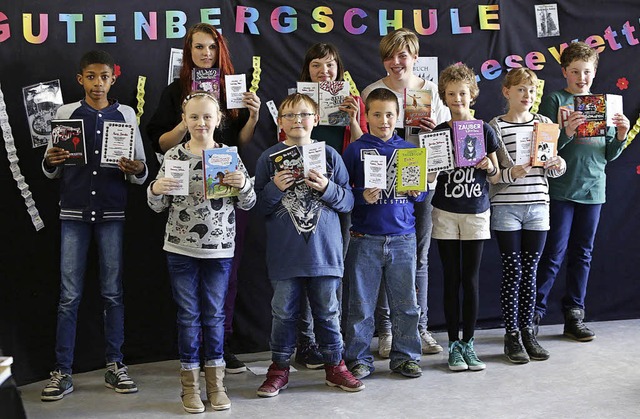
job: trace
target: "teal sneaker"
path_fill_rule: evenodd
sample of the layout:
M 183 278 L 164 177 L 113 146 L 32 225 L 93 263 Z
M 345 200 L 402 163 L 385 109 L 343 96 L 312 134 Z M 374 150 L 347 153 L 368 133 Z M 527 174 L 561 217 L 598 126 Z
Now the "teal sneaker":
M 468 366 L 469 370 L 474 371 L 478 371 L 486 369 L 486 364 L 479 359 L 476 354 L 473 346 L 474 338 L 471 338 L 468 343 L 461 341 L 463 349 L 462 355 L 463 353 L 464 360 Z
M 463 347 L 460 341 L 453 342 L 449 342 L 449 349 L 448 366 L 451 371 L 464 371 L 469 368 L 463 356 Z

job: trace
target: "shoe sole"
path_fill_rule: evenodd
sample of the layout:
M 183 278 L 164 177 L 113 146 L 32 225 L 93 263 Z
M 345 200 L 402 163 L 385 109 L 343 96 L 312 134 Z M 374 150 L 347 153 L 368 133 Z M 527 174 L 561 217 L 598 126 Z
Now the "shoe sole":
M 330 387 L 337 387 L 345 391 L 350 392 L 358 392 L 364 389 L 365 385 L 363 384 L 359 387 L 350 387 L 339 384 L 334 383 L 328 380 L 325 380 L 326 385 Z
M 308 369 L 315 370 L 324 368 L 324 363 L 320 364 L 301 364 L 303 365 Z
M 407 378 L 418 378 L 422 376 L 422 373 L 418 374 L 404 373 L 406 372 L 398 371 L 394 371 L 392 372 L 397 373 Z
M 468 366 L 468 369 L 471 371 L 481 371 L 486 369 L 486 365 L 481 365 L 483 366 Z
M 286 389 L 288 386 L 288 384 L 287 384 L 282 387 L 274 392 L 263 392 L 259 390 L 257 391 L 257 395 L 260 397 L 274 397 L 278 395 L 280 391 Z
M 550 356 L 542 357 L 534 357 L 530 355 L 529 355 L 531 360 L 537 361 L 541 361 L 548 360 Z
M 247 371 L 247 367 L 245 366 L 237 368 L 226 368 L 225 366 L 225 372 L 231 374 L 239 374 Z
M 231 403 L 222 405 L 214 405 L 210 403 L 213 410 L 218 411 L 226 410 L 230 409 L 231 405 Z
M 525 364 L 529 362 L 530 361 L 530 357 L 528 358 L 522 358 L 520 359 L 516 358 L 512 358 L 505 354 L 506 358 L 512 363 L 517 364 Z
M 454 366 L 450 365 L 448 366 L 451 371 L 458 372 L 465 371 L 469 369 L 468 365 L 464 364 L 466 365 Z
M 137 387 L 133 388 L 123 389 L 118 388 L 108 383 L 105 383 L 105 387 L 115 390 L 115 392 L 122 394 L 134 393 L 138 392 L 138 388 Z
M 433 354 L 437 354 L 443 351 L 443 348 L 441 347 L 439 348 L 423 348 L 422 351 L 423 354 L 427 354 L 428 355 Z
M 576 341 L 583 342 L 588 342 L 593 340 L 597 337 L 595 336 L 596 335 L 587 337 L 581 338 L 579 338 L 572 334 L 568 333 L 564 332 L 566 333 L 563 333 L 564 336 Z
M 62 399 L 65 395 L 69 394 L 74 391 L 74 390 L 73 386 L 69 387 L 69 388 L 59 395 L 52 396 L 46 395 L 48 396 L 42 395 L 41 396 L 41 401 L 56 401 Z
M 189 408 L 183 405 L 183 408 L 186 412 L 191 413 L 201 413 L 205 411 L 205 407 L 204 406 L 201 408 Z

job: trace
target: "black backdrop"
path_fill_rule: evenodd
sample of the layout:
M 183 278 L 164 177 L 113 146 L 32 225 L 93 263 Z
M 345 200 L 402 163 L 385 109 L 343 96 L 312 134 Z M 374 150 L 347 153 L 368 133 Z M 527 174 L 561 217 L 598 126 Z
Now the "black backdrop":
M 465 61 L 480 74 L 480 96 L 475 108 L 477 117 L 487 120 L 502 112 L 504 105 L 499 90 L 507 56 L 538 58 L 538 76 L 546 81 L 546 91 L 559 89 L 566 85 L 552 52 L 573 39 L 602 42 L 601 61 L 592 91 L 623 94 L 625 111 L 633 126 L 640 113 L 637 32 L 639 24 L 640 4 L 635 0 L 558 1 L 560 36 L 537 38 L 533 1 L 522 0 L 474 2 L 462 1 L 335 1 L 328 3 L 312 1 L 281 2 L 272 0 L 223 1 L 219 0 L 177 1 L 98 2 L 54 1 L 17 0 L 0 4 L 0 80 L 22 169 L 47 227 L 36 233 L 10 171 L 3 146 L 0 152 L 0 219 L 1 227 L 0 348 L 15 357 L 14 374 L 21 383 L 44 378 L 54 364 L 53 353 L 59 279 L 58 183 L 45 179 L 40 169 L 44 148 L 32 149 L 22 100 L 21 87 L 60 78 L 65 102 L 77 101 L 83 94 L 75 79 L 78 58 L 88 49 L 103 48 L 114 55 L 123 72 L 110 95 L 135 108 L 137 76 L 147 76 L 142 132 L 167 81 L 169 48 L 182 48 L 181 37 L 168 36 L 167 16 L 184 16 L 186 28 L 204 18 L 214 19 L 227 37 L 237 71 L 251 74 L 251 57 L 258 54 L 263 59 L 259 95 L 263 102 L 272 99 L 279 103 L 298 76 L 305 49 L 314 42 L 325 41 L 337 44 L 346 66 L 360 90 L 385 74 L 378 55 L 378 40 L 395 25 L 428 30 L 420 39 L 422 56 L 438 56 L 440 69 L 456 61 Z M 148 210 L 143 187 L 131 187 L 127 217 L 125 250 L 126 362 L 135 363 L 175 358 L 175 310 L 170 294 L 164 257 L 161 248 L 165 217 Z M 633 142 L 620 158 L 608 166 L 608 203 L 604 206 L 594 254 L 587 305 L 589 320 L 606 320 L 639 317 L 640 280 L 636 267 L 639 247 L 636 243 L 640 225 L 639 147 Z M 261 218 L 251 216 L 240 274 L 233 344 L 237 351 L 267 350 L 270 325 L 270 289 L 264 264 L 264 231 Z M 79 317 L 75 372 L 103 366 L 103 338 L 95 256 L 92 252 Z M 482 270 L 480 325 L 487 327 L 500 326 L 499 291 L 500 266 L 496 243 L 492 240 L 486 244 Z M 251 171 L 261 151 L 274 142 L 275 127 L 264 105 L 256 135 L 243 156 Z M 431 251 L 430 328 L 438 330 L 444 323 L 441 300 L 442 278 L 436 250 Z M 135 39 L 134 12 L 141 12 L 149 21 L 154 11 L 157 17 L 157 39 Z M 558 290 L 564 282 L 559 279 L 546 322 L 560 322 Z M 64 14 L 78 14 L 82 18 L 71 31 L 64 21 Z M 158 166 L 147 143 L 147 154 L 153 179 Z M 23 29 L 23 14 L 31 15 L 33 24 Z M 488 23 L 500 28 L 481 25 L 483 11 L 488 11 Z M 616 83 L 626 77 L 629 88 L 621 91 Z M 95 33 L 104 30 L 106 36 L 116 36 L 114 43 Z M 427 21 L 431 9 L 438 26 Z M 255 24 L 242 24 L 244 17 Z M 414 16 L 422 17 L 416 27 Z

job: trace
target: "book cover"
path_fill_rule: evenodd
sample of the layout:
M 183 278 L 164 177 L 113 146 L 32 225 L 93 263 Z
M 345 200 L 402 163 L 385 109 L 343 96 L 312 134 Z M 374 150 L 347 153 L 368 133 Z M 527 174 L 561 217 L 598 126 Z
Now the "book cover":
M 533 138 L 531 144 L 531 166 L 544 166 L 545 163 L 557 154 L 557 148 L 559 133 L 559 124 L 551 123 L 534 123 Z
M 320 116 L 320 125 L 339 126 L 345 126 L 349 125 L 349 117 L 347 113 L 339 110 L 339 106 L 343 103 L 344 99 L 349 95 L 349 84 L 344 81 L 326 81 L 319 83 L 319 97 L 318 101 Z
M 218 101 L 220 97 L 220 73 L 218 68 L 194 68 L 192 71 L 192 82 L 191 91 L 205 91 L 211 93 Z
M 483 127 L 483 122 L 480 120 L 470 120 L 468 121 L 453 121 L 454 151 L 456 167 L 463 167 L 474 166 L 483 159 L 486 154 Z
M 396 192 L 405 192 L 413 190 L 422 191 L 427 191 L 427 148 L 409 148 L 407 149 L 398 149 L 397 154 L 397 177 Z
M 310 97 L 315 101 L 313 102 L 319 103 L 319 83 L 315 82 L 297 82 L 297 87 L 296 89 L 297 93 L 308 95 Z
M 432 92 L 428 89 L 414 89 L 406 88 L 404 92 L 404 127 L 413 126 L 415 127 L 420 125 L 420 119 L 424 118 L 431 117 Z
M 383 190 L 387 190 L 387 161 L 385 155 L 370 154 L 366 154 L 363 156 L 364 170 L 364 188 L 378 188 Z
M 427 163 L 428 173 L 450 170 L 455 168 L 455 162 L 450 131 L 446 129 L 419 134 L 420 143 L 420 147 L 427 149 Z
M 180 182 L 180 187 L 166 194 L 168 195 L 183 196 L 189 195 L 190 166 L 190 162 L 187 160 L 176 160 L 168 159 L 164 161 L 165 169 L 165 178 L 169 178 L 177 180 Z
M 270 158 L 274 165 L 276 171 L 287 170 L 291 170 L 294 177 L 294 183 L 289 187 L 292 188 L 297 184 L 304 183 L 304 168 L 301 153 L 297 146 L 294 145 L 270 155 Z
M 308 177 L 310 169 L 313 169 L 326 176 L 326 157 L 325 142 L 321 141 L 317 141 L 310 144 L 306 144 L 301 147 L 302 151 L 303 169 L 304 177 Z
M 52 145 L 69 151 L 70 155 L 64 163 L 65 166 L 85 165 L 87 162 L 83 119 L 70 119 L 68 120 L 52 120 L 51 125 Z
M 582 112 L 587 121 L 577 127 L 576 136 L 580 138 L 587 137 L 604 136 L 606 133 L 606 97 L 602 94 L 591 94 L 587 95 L 578 95 L 574 96 L 574 110 Z
M 239 196 L 239 189 L 224 183 L 223 178 L 226 172 L 232 172 L 237 170 L 238 162 L 238 158 L 237 147 L 223 147 L 203 150 L 203 175 L 204 181 L 205 199 L 217 199 L 227 197 Z
M 122 157 L 132 160 L 134 159 L 136 126 L 130 123 L 115 121 L 105 121 L 103 127 L 103 136 L 101 160 L 100 165 L 106 167 L 117 167 L 119 159 Z

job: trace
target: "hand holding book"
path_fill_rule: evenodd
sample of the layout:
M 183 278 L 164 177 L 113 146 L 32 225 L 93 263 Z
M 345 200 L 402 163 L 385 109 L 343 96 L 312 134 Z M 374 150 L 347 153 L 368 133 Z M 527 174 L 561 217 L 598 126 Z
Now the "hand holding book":
M 48 148 L 45 159 L 46 164 L 50 167 L 58 166 L 64 163 L 69 156 L 69 151 L 58 147 L 53 147 L 49 149 Z
M 318 171 L 314 169 L 310 169 L 307 178 L 305 178 L 305 182 L 309 187 L 322 193 L 324 193 L 327 187 L 329 181 L 323 174 Z

